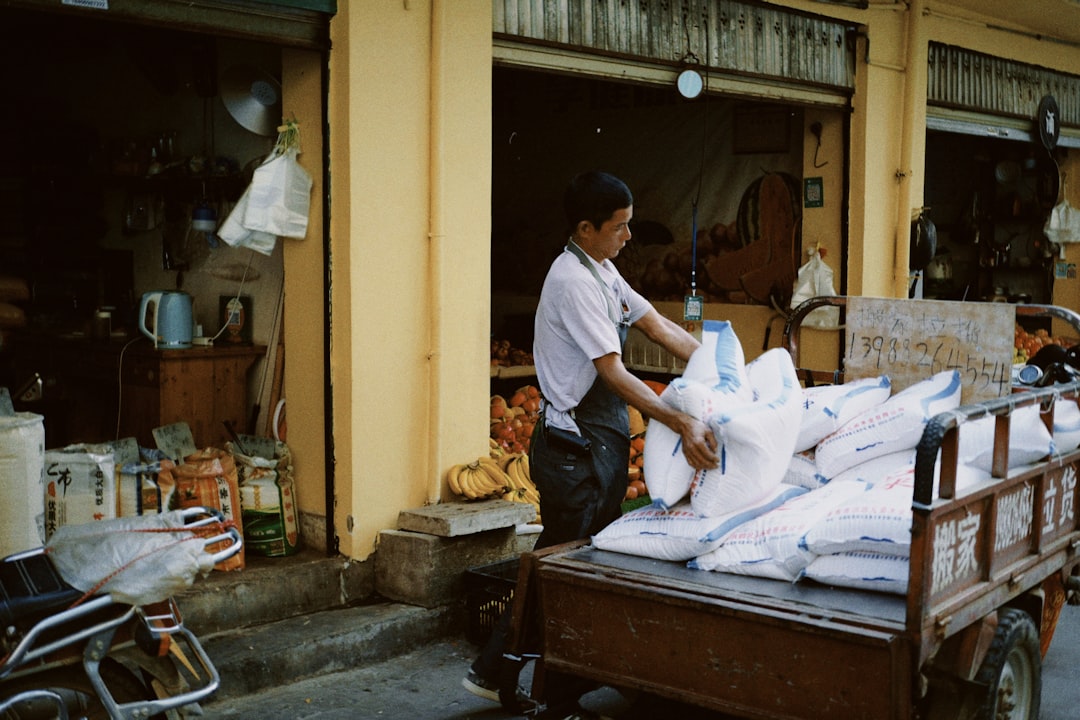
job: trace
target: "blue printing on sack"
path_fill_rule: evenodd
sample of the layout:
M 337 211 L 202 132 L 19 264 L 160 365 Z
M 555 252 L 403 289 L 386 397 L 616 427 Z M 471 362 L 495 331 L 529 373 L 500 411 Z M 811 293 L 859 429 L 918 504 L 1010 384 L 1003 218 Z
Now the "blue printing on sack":
M 866 384 L 860 387 L 855 388 L 836 399 L 835 405 L 823 408 L 823 413 L 830 417 L 839 417 L 841 411 L 844 405 L 853 398 L 865 393 L 891 387 L 891 380 L 886 376 L 880 376 L 878 384 Z
M 704 543 L 711 542 L 719 539 L 739 526 L 756 518 L 776 508 L 795 497 L 802 495 L 808 492 L 805 488 L 793 487 L 780 493 L 771 501 L 763 505 L 755 506 L 739 513 L 707 533 L 700 541 Z

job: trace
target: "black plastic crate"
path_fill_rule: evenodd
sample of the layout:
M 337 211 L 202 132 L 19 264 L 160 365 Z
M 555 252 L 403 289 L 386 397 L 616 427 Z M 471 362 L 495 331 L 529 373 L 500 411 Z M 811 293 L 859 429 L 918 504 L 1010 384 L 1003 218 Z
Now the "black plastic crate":
M 509 608 L 517 581 L 521 558 L 516 557 L 507 560 L 466 570 L 464 576 L 467 607 L 467 618 L 466 637 L 470 642 L 481 646 L 486 643 L 503 612 Z

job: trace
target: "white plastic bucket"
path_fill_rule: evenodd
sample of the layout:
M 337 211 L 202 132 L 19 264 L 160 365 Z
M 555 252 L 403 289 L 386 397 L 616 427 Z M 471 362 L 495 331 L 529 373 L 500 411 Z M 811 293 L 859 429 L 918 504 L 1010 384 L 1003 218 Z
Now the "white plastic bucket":
M 0 416 L 0 490 L 3 500 L 0 504 L 0 557 L 41 546 L 44 542 L 44 452 L 45 440 L 43 416 L 26 412 L 8 416 Z

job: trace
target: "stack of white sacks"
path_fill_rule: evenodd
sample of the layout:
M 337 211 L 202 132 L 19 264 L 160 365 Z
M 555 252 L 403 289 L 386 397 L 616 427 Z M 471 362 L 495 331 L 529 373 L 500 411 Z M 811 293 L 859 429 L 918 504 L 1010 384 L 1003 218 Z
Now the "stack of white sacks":
M 702 342 L 682 376 L 670 383 L 661 400 L 706 422 L 716 434 L 720 465 L 711 471 L 696 471 L 686 463 L 678 435 L 658 421 L 648 424 L 643 469 L 653 504 L 626 514 L 592 538 L 595 548 L 687 563 L 690 568 L 793 581 L 812 579 L 826 584 L 906 594 L 909 567 L 915 450 L 928 419 L 960 405 L 960 374 L 944 371 L 894 394 L 888 377 L 868 378 L 837 385 L 801 389 L 790 355 L 783 349 L 769 350 L 747 365 L 740 344 L 729 322 L 705 321 Z M 1038 416 L 1038 405 L 1017 410 L 1010 425 L 1010 463 L 1013 467 L 1080 447 L 1080 412 L 1075 403 L 1059 403 L 1052 435 Z M 989 416 L 963 425 L 957 483 L 960 489 L 989 478 L 995 417 Z

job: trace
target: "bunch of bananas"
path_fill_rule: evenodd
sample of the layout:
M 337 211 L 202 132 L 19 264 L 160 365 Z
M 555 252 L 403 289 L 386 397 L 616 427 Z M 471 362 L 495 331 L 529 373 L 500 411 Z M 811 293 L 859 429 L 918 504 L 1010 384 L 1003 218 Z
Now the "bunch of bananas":
M 538 490 L 531 479 L 528 454 L 522 453 L 507 453 L 497 461 L 509 480 L 507 491 L 502 495 L 502 499 L 514 502 L 522 502 L 532 504 L 536 510 L 536 519 L 532 522 L 541 523 L 540 508 L 539 502 L 540 498 Z
M 496 460 L 488 456 L 483 456 L 469 463 L 461 463 L 453 466 L 446 472 L 446 480 L 452 491 L 470 500 L 502 497 L 509 489 L 510 479 L 506 472 L 501 469 Z
M 531 479 L 528 454 L 507 452 L 498 444 L 493 442 L 488 454 L 468 463 L 455 464 L 447 470 L 445 478 L 452 492 L 469 500 L 478 500 L 498 498 L 512 502 L 521 502 L 533 505 L 536 511 L 535 523 L 540 523 L 539 491 Z

